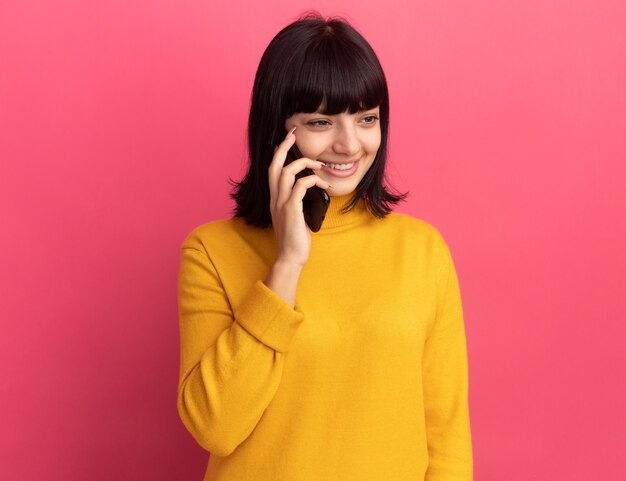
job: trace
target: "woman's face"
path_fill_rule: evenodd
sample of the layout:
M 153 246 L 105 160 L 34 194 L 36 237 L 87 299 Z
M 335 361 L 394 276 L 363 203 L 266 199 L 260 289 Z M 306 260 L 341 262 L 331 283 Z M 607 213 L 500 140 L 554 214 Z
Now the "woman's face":
M 321 161 L 341 167 L 351 166 L 348 170 L 336 170 L 331 166 L 323 167 L 314 173 L 332 185 L 334 189 L 328 190 L 329 195 L 338 196 L 352 193 L 371 166 L 381 143 L 380 117 L 379 106 L 373 109 L 352 114 L 346 112 L 335 115 L 326 115 L 319 113 L 297 113 L 285 120 L 285 127 L 288 131 L 296 125 L 295 133 L 296 144 L 303 157 Z

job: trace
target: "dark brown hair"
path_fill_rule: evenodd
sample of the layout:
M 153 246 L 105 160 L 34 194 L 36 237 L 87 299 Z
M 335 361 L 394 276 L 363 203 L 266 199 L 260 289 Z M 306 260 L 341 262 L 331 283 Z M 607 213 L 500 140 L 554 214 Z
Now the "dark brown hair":
M 358 185 L 347 209 L 351 209 L 362 196 L 368 208 L 378 218 L 383 218 L 392 210 L 390 205 L 405 199 L 408 193 L 392 195 L 383 184 L 387 154 L 387 143 L 389 119 L 389 100 L 386 79 L 378 59 L 369 43 L 345 20 L 339 17 L 324 18 L 317 12 L 307 12 L 297 20 L 282 29 L 269 44 L 260 61 L 254 83 L 248 122 L 249 169 L 241 182 L 229 181 L 235 187 L 230 195 L 237 203 L 232 216 L 245 218 L 247 224 L 264 228 L 271 225 L 270 198 L 268 171 L 274 152 L 274 146 L 282 142 L 286 133 L 284 126 L 285 119 L 298 112 L 312 113 L 324 106 L 323 114 L 333 115 L 348 111 L 352 114 L 380 106 L 381 143 L 372 165 Z

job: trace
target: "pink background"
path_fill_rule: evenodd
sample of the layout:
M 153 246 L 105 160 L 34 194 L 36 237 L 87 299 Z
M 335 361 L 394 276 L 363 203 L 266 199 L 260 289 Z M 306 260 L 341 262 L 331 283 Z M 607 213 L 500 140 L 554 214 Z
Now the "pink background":
M 625 355 L 626 121 L 626 8 L 621 0 L 411 1 L 226 2 L 165 0 L 106 2 L 23 0 L 3 3 L 0 13 L 0 203 L 1 209 L 0 480 L 201 480 L 208 457 L 185 430 L 176 413 L 179 350 L 176 287 L 180 243 L 193 226 L 230 215 L 228 176 L 239 179 L 245 167 L 245 123 L 254 73 L 263 50 L 276 32 L 307 8 L 346 15 L 374 46 L 387 73 L 391 95 L 390 180 L 397 189 L 413 193 L 397 210 L 432 222 L 449 242 L 459 272 L 468 334 L 471 407 L 476 481 L 623 480 L 626 422 Z

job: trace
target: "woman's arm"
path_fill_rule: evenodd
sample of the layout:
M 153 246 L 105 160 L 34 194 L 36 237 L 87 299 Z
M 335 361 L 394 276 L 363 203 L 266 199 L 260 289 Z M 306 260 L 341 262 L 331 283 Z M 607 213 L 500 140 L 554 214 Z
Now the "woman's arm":
M 180 327 L 181 355 L 177 405 L 181 419 L 188 430 L 203 448 L 218 456 L 227 456 L 250 435 L 275 394 L 281 379 L 285 354 L 304 316 L 260 280 L 252 285 L 241 303 L 232 310 L 216 270 L 202 244 L 191 236 L 183 243 L 178 284 L 178 300 Z
M 473 477 L 472 445 L 471 438 L 468 401 L 468 375 L 467 352 L 463 313 L 458 279 L 448 246 L 444 242 L 446 259 L 440 273 L 440 294 L 436 317 L 425 344 L 423 359 L 423 375 L 425 414 L 429 459 L 429 464 L 425 481 L 471 481 Z
M 304 267 L 282 261 L 276 261 L 263 283 L 288 303 L 293 309 L 295 306 L 295 301 L 298 281 Z

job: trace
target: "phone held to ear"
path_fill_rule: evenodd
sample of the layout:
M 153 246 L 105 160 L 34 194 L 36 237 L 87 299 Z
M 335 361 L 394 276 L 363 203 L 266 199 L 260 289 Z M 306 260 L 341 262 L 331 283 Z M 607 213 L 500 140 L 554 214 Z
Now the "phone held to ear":
M 303 212 L 305 221 L 312 232 L 318 232 L 320 229 L 326 214 L 330 201 L 329 194 L 323 189 L 315 185 L 308 188 L 303 200 Z M 288 165 L 291 162 L 303 156 L 297 147 L 295 144 L 289 149 L 284 165 Z M 296 174 L 296 180 L 305 176 L 315 174 L 310 168 L 306 168 Z

